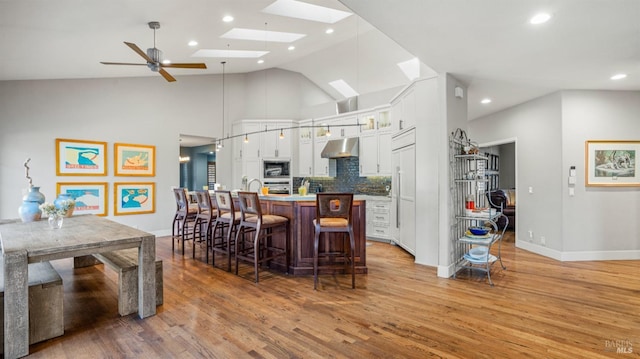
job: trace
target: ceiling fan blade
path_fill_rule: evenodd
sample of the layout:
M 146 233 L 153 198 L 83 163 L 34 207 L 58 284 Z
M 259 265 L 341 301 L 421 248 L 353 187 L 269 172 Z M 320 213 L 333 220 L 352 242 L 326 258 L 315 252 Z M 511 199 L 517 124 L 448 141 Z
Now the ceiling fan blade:
M 161 68 L 158 72 L 169 82 L 173 82 L 177 80 L 165 70 Z
M 162 67 L 175 68 L 179 68 L 198 69 L 205 69 L 207 68 L 205 63 L 172 63 L 170 64 L 161 64 Z
M 142 57 L 148 62 L 152 63 L 155 61 L 152 59 L 134 43 L 124 42 L 125 44 L 137 53 Z
M 101 64 L 110 65 L 130 65 L 143 66 L 147 66 L 147 64 L 133 63 L 129 63 L 111 62 L 100 62 Z

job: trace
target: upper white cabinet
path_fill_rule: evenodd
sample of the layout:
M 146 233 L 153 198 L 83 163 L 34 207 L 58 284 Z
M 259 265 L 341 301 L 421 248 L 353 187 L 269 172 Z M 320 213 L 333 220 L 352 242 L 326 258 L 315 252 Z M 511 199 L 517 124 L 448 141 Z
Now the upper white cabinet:
M 313 128 L 313 134 L 314 138 L 313 143 L 313 164 L 314 168 L 313 175 L 317 177 L 326 177 L 330 175 L 329 166 L 330 162 L 328 158 L 321 158 L 321 153 L 325 146 L 328 140 L 327 132 L 329 131 L 329 127 L 322 126 L 326 123 L 319 123 L 315 125 L 320 127 Z
M 312 120 L 306 120 L 299 123 L 300 127 L 298 131 L 298 175 L 300 177 L 306 177 L 313 176 L 313 148 L 314 144 L 313 137 L 313 128 L 305 126 L 312 126 L 313 124 Z
M 394 133 L 395 132 L 401 131 L 415 127 L 416 123 L 416 97 L 415 88 L 410 87 L 392 101 L 391 116 L 391 121 Z
M 327 122 L 330 126 L 335 126 L 331 130 L 331 137 L 328 139 L 334 139 L 347 138 L 358 137 L 360 131 L 359 126 L 358 117 L 354 115 L 350 115 L 352 116 L 343 117 L 332 120 Z
M 262 156 L 264 158 L 273 158 L 286 159 L 291 158 L 292 152 L 292 140 L 294 131 L 291 130 L 292 125 L 292 121 L 287 121 L 285 122 L 263 123 L 262 126 L 265 131 L 261 138 L 262 142 L 261 144 Z
M 385 107 L 374 112 L 362 114 L 360 118 L 361 128 L 361 133 L 359 143 L 360 156 L 359 154 L 360 172 L 360 176 L 387 176 L 391 175 L 391 128 L 390 107 Z

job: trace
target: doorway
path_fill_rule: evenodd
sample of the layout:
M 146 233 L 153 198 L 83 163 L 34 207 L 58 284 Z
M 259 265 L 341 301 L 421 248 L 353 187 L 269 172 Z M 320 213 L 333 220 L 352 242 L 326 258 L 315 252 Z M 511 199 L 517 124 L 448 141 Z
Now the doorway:
M 209 137 L 195 136 L 180 134 L 180 163 L 179 167 L 180 175 L 180 187 L 186 188 L 191 191 L 208 188 L 212 189 L 216 181 L 216 152 L 215 139 Z
M 515 230 L 517 226 L 517 173 L 517 160 L 516 162 L 517 144 L 516 139 L 507 139 L 505 140 L 482 144 L 479 147 L 480 152 L 486 155 L 489 159 L 493 159 L 493 164 L 492 171 L 487 171 L 487 176 L 489 179 L 489 184 L 488 191 L 501 191 L 502 193 L 495 197 L 491 194 L 492 198 L 504 198 L 504 208 L 503 212 L 508 218 L 508 222 L 507 230 L 513 234 L 507 237 L 511 237 L 515 242 Z

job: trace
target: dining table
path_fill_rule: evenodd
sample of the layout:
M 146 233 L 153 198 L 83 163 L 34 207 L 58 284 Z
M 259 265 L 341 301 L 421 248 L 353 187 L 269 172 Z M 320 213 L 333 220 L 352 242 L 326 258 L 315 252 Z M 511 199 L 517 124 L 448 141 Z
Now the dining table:
M 156 314 L 155 235 L 105 218 L 93 215 L 81 215 L 64 218 L 63 227 L 56 229 L 51 228 L 46 220 L 27 222 L 10 221 L 6 223 L 0 222 L 0 242 L 4 264 L 5 291 L 4 296 L 4 358 L 22 357 L 29 354 L 28 264 L 74 257 L 81 257 L 99 253 L 129 248 L 138 248 L 138 314 L 140 318 L 145 318 Z

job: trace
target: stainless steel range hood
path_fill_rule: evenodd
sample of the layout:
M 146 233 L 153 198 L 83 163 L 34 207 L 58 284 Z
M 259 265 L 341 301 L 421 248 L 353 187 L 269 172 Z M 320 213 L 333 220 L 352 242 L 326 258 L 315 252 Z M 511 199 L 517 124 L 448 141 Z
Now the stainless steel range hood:
M 359 154 L 359 148 L 358 137 L 349 138 L 333 140 L 329 140 L 325 146 L 321 153 L 321 158 L 334 158 L 353 157 L 357 157 Z

